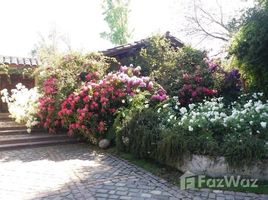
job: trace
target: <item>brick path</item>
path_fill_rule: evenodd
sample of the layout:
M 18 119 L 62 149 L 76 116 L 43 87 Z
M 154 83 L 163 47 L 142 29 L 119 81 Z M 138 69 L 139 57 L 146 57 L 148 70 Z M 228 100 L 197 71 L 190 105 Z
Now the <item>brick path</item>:
M 204 190 L 181 191 L 177 187 L 170 185 L 165 181 L 127 162 L 107 154 L 95 152 L 85 145 L 78 144 L 72 145 L 63 145 L 7 151 L 0 151 L 0 200 L 11 200 L 30 199 L 34 200 L 39 199 L 67 199 L 83 199 L 87 200 L 94 199 L 168 199 L 215 199 L 219 200 L 238 199 L 268 199 L 267 195 L 259 195 L 240 193 L 216 191 Z

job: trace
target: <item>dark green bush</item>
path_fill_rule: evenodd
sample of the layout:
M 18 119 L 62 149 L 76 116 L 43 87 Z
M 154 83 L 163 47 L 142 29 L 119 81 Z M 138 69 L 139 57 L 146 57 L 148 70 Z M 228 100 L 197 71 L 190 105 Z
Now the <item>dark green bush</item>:
M 148 110 L 134 113 L 133 117 L 127 122 L 122 124 L 122 128 L 117 133 L 116 138 L 117 144 L 117 148 L 120 150 L 124 149 L 126 151 L 131 153 L 139 158 L 155 158 L 157 155 L 157 143 L 160 139 L 159 124 L 160 123 L 159 118 L 153 110 L 149 109 Z
M 265 144 L 265 140 L 261 139 L 258 138 L 245 133 L 234 133 L 230 134 L 226 134 L 222 149 L 222 153 L 226 158 L 228 163 L 232 166 L 239 167 L 239 166 L 250 165 L 256 161 L 260 160 L 266 156 L 267 154 L 267 150 Z
M 209 87 L 214 84 L 212 78 L 211 74 L 207 65 L 204 59 L 206 57 L 206 53 L 192 48 L 189 46 L 185 46 L 181 48 L 173 48 L 170 42 L 167 38 L 158 35 L 150 38 L 146 48 L 141 49 L 138 55 L 122 58 L 121 63 L 126 65 L 133 64 L 136 66 L 141 66 L 142 70 L 141 69 L 142 74 L 147 75 L 154 77 L 159 84 L 162 85 L 169 95 L 178 95 L 179 91 L 183 86 L 185 84 L 187 84 L 183 78 L 183 75 L 190 75 L 194 78 L 195 76 L 202 77 L 202 82 L 198 85 Z
M 185 124 L 180 124 L 182 115 L 173 108 L 175 100 L 170 99 L 164 103 L 155 107 L 134 109 L 130 112 L 123 112 L 126 114 L 117 125 L 122 128 L 118 129 L 116 136 L 117 140 L 116 146 L 119 151 L 125 151 L 130 153 L 139 158 L 143 158 L 152 159 L 165 164 L 170 164 L 182 161 L 185 156 L 190 156 L 194 154 L 212 156 L 225 156 L 230 166 L 239 167 L 252 164 L 256 161 L 262 160 L 267 155 L 268 151 L 266 142 L 268 137 L 268 132 L 264 124 L 265 119 L 253 119 L 252 115 L 256 114 L 253 107 L 254 112 L 248 115 L 249 119 L 245 118 L 237 118 L 238 121 L 231 121 L 225 126 L 219 121 L 212 122 L 208 119 L 200 123 L 200 126 L 193 125 L 193 130 L 189 129 L 189 125 L 186 120 Z M 233 107 L 222 107 L 218 112 L 227 113 L 226 117 L 231 115 L 233 111 L 239 112 L 246 104 L 247 101 L 243 98 L 239 98 L 237 105 Z M 204 111 L 193 110 L 194 113 L 198 113 L 196 121 L 202 120 L 202 113 L 204 118 L 209 110 L 203 107 Z M 247 121 L 251 121 L 252 119 L 257 126 L 257 133 L 254 129 L 254 126 L 251 127 Z M 237 123 L 242 124 L 239 129 Z M 240 109 L 238 105 L 243 106 Z M 199 102 L 199 107 L 202 105 Z M 213 108 L 217 107 L 215 104 Z
M 250 10 L 239 31 L 234 37 L 229 50 L 229 54 L 233 56 L 234 64 L 239 67 L 239 68 L 243 74 L 249 88 L 254 90 L 266 92 L 264 93 L 268 96 L 268 22 L 268 8 L 257 7 L 254 9 Z

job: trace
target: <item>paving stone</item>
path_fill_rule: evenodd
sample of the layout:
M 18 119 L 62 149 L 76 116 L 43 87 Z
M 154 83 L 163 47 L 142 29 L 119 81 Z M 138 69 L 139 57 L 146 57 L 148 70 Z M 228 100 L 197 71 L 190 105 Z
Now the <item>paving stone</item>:
M 221 196 L 217 196 L 216 200 L 225 200 L 225 198 Z
M 232 195 L 225 195 L 225 199 L 228 200 L 235 200 L 235 197 Z
M 160 195 L 162 192 L 158 190 L 155 190 L 151 191 L 151 194 Z
M 214 193 L 210 193 L 209 196 L 209 198 L 216 198 L 216 194 Z
M 118 199 L 120 197 L 117 195 L 109 195 L 109 198 L 112 199 Z
M 6 151 L 0 151 L 0 200 L 15 199 L 27 200 L 25 199 L 66 200 L 70 199 L 79 200 L 104 199 L 116 199 L 151 200 L 155 199 L 159 200 L 198 199 L 222 199 L 226 200 L 243 199 L 267 200 L 267 195 L 261 195 L 242 193 L 237 193 L 226 191 L 216 190 L 212 191 L 208 189 L 180 190 L 178 187 L 171 185 L 164 180 L 153 175 L 128 162 L 105 153 L 101 153 L 91 150 L 89 146 L 78 144 L 72 144 L 68 145 L 62 145 Z
M 126 195 L 129 193 L 126 191 L 117 191 L 116 194 L 121 196 Z
M 151 194 L 143 193 L 142 192 L 141 197 L 147 198 L 151 198 L 152 195 Z

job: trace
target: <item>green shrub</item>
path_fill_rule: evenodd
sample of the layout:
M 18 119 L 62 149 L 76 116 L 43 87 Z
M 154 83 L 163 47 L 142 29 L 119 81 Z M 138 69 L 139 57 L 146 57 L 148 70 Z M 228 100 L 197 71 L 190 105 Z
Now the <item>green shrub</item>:
M 87 55 L 82 55 L 78 53 L 73 53 L 60 58 L 56 61 L 53 66 L 42 65 L 36 69 L 35 73 L 37 78 L 37 86 L 41 96 L 39 100 L 40 105 L 39 106 L 38 116 L 39 116 L 40 125 L 46 128 L 51 132 L 55 132 L 57 128 L 62 128 L 58 114 L 61 104 L 65 98 L 73 92 L 83 84 L 83 80 L 81 78 L 81 74 L 90 72 L 97 74 L 101 77 L 105 75 L 109 65 L 110 58 L 102 56 L 101 54 L 92 53 Z
M 117 131 L 117 141 L 122 141 L 117 144 L 117 148 L 123 149 L 139 158 L 155 158 L 157 155 L 157 143 L 160 139 L 159 126 L 159 119 L 157 114 L 151 109 L 142 110 L 142 112 L 138 111 L 134 113 L 132 117 L 129 121 L 124 123 L 120 131 Z M 120 146 L 120 144 L 124 147 Z
M 234 133 L 230 134 L 227 134 L 225 137 L 222 149 L 225 149 L 222 152 L 226 159 L 229 164 L 235 167 L 238 167 L 246 165 L 250 165 L 257 161 L 262 159 L 263 158 L 267 155 L 267 148 L 264 140 L 249 134 L 241 133 Z
M 188 74 L 194 77 L 199 76 L 203 78 L 202 82 L 200 85 L 208 87 L 212 86 L 213 82 L 211 74 L 207 65 L 204 59 L 206 57 L 206 53 L 192 48 L 189 46 L 185 46 L 181 48 L 174 48 L 168 39 L 162 36 L 157 35 L 150 38 L 146 48 L 141 49 L 138 55 L 130 57 L 127 57 L 121 60 L 121 64 L 133 64 L 136 66 L 141 66 L 142 70 L 141 72 L 146 75 L 149 75 L 155 78 L 158 83 L 163 86 L 166 91 L 171 95 L 178 95 L 179 90 L 186 84 L 183 75 Z
M 249 165 L 263 158 L 268 155 L 268 123 L 268 102 L 264 100 L 262 94 L 254 94 L 250 95 L 241 95 L 237 101 L 228 106 L 224 105 L 223 98 L 216 98 L 199 103 L 191 104 L 187 107 L 178 107 L 177 98 L 168 100 L 160 105 L 139 109 L 130 115 L 126 112 L 120 123 L 116 124 L 122 129 L 117 129 L 117 144 L 118 150 L 129 152 L 140 158 L 148 158 L 156 160 L 162 163 L 170 164 L 181 160 L 186 156 L 193 154 L 213 156 L 225 156 L 228 163 L 232 166 L 240 166 Z
M 229 54 L 233 56 L 233 61 L 235 65 L 239 67 L 239 68 L 243 74 L 247 84 L 249 88 L 255 91 L 263 91 L 268 96 L 268 36 L 268 9 L 257 7 L 250 11 L 240 29 L 233 39 L 231 45 L 229 49 Z

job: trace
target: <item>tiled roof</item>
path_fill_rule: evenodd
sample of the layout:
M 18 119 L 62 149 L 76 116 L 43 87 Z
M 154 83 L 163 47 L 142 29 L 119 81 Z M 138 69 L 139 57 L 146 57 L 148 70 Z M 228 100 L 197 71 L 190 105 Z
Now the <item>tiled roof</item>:
M 104 50 L 106 51 L 101 51 L 105 56 L 109 56 L 114 57 L 112 56 L 119 57 L 122 55 L 129 54 L 133 53 L 142 48 L 146 47 L 146 46 L 148 43 L 150 38 L 148 38 L 142 40 L 127 44 L 118 46 L 110 49 Z M 170 40 L 172 46 L 180 48 L 180 47 L 184 46 L 183 42 L 181 41 L 177 38 L 169 34 L 171 33 L 167 32 L 164 36 L 166 38 Z
M 35 67 L 39 65 L 39 61 L 35 58 L 25 58 L 19 57 L 5 56 L 1 56 L 0 54 L 0 64 L 4 64 L 14 67 Z

